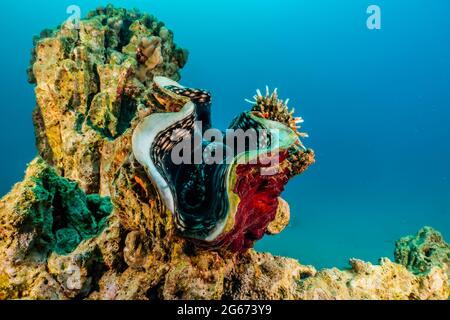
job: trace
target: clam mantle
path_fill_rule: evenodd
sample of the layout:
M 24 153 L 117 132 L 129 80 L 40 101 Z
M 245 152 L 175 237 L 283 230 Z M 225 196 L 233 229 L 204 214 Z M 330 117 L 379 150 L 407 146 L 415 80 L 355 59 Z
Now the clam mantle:
M 402 238 L 396 252 L 397 263 L 384 258 L 378 266 L 353 259 L 348 270 L 317 270 L 292 259 L 274 256 L 249 249 L 239 254 L 233 253 L 231 242 L 214 250 L 206 250 L 180 234 L 174 215 L 148 171 L 136 158 L 132 149 L 132 137 L 137 127 L 153 114 L 179 112 L 189 101 L 175 88 L 160 88 L 154 77 L 162 77 L 180 81 L 179 71 L 187 61 L 187 51 L 174 44 L 172 32 L 153 16 L 133 10 L 120 9 L 110 6 L 93 11 L 81 21 L 79 31 L 63 24 L 57 29 L 44 31 L 36 38 L 29 73 L 30 82 L 34 84 L 37 104 L 33 117 L 39 154 L 28 166 L 24 180 L 15 185 L 9 194 L 0 200 L 0 299 L 448 299 L 448 244 L 432 229 L 423 229 L 418 237 Z M 284 112 L 277 112 L 285 103 L 270 95 L 256 94 L 251 114 L 260 119 L 273 120 L 293 129 L 299 120 Z M 289 152 L 290 175 L 300 174 L 313 159 L 313 154 L 297 143 L 295 152 Z M 274 219 L 267 227 L 268 234 L 278 234 L 289 221 L 289 205 L 277 197 Z
M 265 98 L 258 91 L 253 111 L 246 112 L 237 117 L 228 130 L 228 136 L 217 135 L 212 139 L 204 139 L 212 131 L 210 117 L 211 97 L 207 91 L 186 88 L 167 78 L 156 77 L 153 84 L 155 97 L 163 105 L 175 105 L 171 100 L 186 100 L 174 112 L 150 114 L 134 130 L 132 142 L 134 157 L 146 170 L 168 210 L 173 214 L 176 227 L 181 235 L 194 240 L 201 246 L 216 249 L 229 249 L 234 252 L 242 252 L 252 247 L 255 241 L 261 239 L 267 231 L 269 224 L 275 220 L 280 196 L 284 186 L 290 178 L 304 170 L 313 162 L 314 156 L 313 151 L 304 149 L 297 132 L 297 124 L 287 106 L 277 97 L 277 93 L 269 94 L 268 89 Z M 242 151 L 235 145 L 230 145 L 236 138 L 247 139 L 249 133 L 254 135 L 254 145 L 242 143 Z M 290 121 L 286 123 L 276 121 L 281 115 Z M 175 162 L 174 157 L 181 154 L 184 161 Z M 198 155 L 202 158 L 204 154 L 206 159 L 195 159 Z M 260 160 L 274 159 L 273 162 Z M 212 159 L 213 153 L 216 159 Z

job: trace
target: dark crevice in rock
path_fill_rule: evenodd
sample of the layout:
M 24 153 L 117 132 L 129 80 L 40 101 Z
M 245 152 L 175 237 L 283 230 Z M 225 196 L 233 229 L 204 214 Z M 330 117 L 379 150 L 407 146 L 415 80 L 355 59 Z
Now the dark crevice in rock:
M 78 113 L 77 116 L 75 124 L 75 129 L 77 133 L 82 134 L 82 130 L 83 124 L 85 120 L 85 116 L 81 113 Z
M 117 51 L 121 52 L 123 47 L 127 45 L 130 41 L 133 34 L 130 30 L 130 27 L 132 23 L 133 22 L 128 19 L 124 19 L 122 28 L 120 29 L 119 36 L 119 43 L 117 49 Z
M 92 122 L 90 118 L 87 118 L 87 123 L 89 126 L 91 128 L 101 135 L 102 137 L 103 138 L 110 141 L 114 140 L 114 138 L 113 136 L 107 128 L 104 128 L 97 126 L 93 123 Z M 109 124 L 109 119 L 105 119 L 105 123 L 107 127 Z
M 157 301 L 162 300 L 163 295 L 164 281 L 160 281 L 156 286 L 149 288 L 145 294 L 145 295 L 147 299 Z
M 43 116 L 40 107 L 36 106 L 33 112 L 32 116 L 34 127 L 36 139 L 36 146 L 38 150 L 40 156 L 47 161 L 50 165 L 54 165 L 55 161 L 54 160 L 54 156 L 47 137 L 46 133 L 46 129 Z
M 117 131 L 117 135 L 115 138 L 122 135 L 131 125 L 131 122 L 135 116 L 136 115 L 137 107 L 136 101 L 132 98 L 125 95 L 121 100 L 120 109 L 120 113 L 118 119 Z
M 82 292 L 79 296 L 80 300 L 86 297 L 93 292 L 98 291 L 100 288 L 98 283 L 102 277 L 108 269 L 105 264 L 101 251 L 97 246 L 92 254 L 94 258 L 90 261 L 86 267 L 88 274 L 91 275 L 91 279 L 89 288 L 89 292 Z

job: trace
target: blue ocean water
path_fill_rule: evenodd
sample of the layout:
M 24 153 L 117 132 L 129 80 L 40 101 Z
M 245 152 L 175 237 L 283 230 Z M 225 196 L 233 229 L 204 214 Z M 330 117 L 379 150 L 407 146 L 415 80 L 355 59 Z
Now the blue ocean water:
M 253 97 L 255 88 L 278 87 L 282 97 L 291 99 L 291 104 L 305 120 L 304 128 L 311 136 L 304 143 L 317 152 L 317 162 L 308 172 L 291 182 L 283 195 L 291 206 L 291 224 L 282 235 L 266 238 L 257 244 L 257 249 L 294 257 L 306 264 L 313 264 L 318 267 L 345 266 L 349 258 L 356 257 L 375 262 L 380 256 L 392 257 L 395 239 L 416 232 L 421 226 L 430 225 L 450 238 L 450 4 L 447 0 L 369 0 L 270 0 L 215 0 L 146 0 L 106 1 L 78 0 L 38 1 L 25 0 L 2 2 L 0 32 L 2 41 L 0 87 L 2 106 L 0 110 L 0 150 L 0 195 L 7 193 L 13 184 L 22 179 L 25 166 L 36 154 L 31 116 L 35 102 L 33 88 L 26 81 L 26 73 L 32 45 L 31 38 L 45 28 L 54 27 L 67 18 L 66 8 L 73 4 L 80 6 L 83 15 L 95 7 L 109 3 L 129 8 L 135 7 L 155 15 L 174 31 L 177 43 L 190 50 L 190 59 L 182 74 L 185 85 L 210 89 L 214 95 L 213 118 L 216 127 L 225 128 L 236 114 L 248 108 L 243 99 Z M 381 30 L 369 30 L 366 25 L 367 7 L 372 4 L 379 5 L 382 15 Z

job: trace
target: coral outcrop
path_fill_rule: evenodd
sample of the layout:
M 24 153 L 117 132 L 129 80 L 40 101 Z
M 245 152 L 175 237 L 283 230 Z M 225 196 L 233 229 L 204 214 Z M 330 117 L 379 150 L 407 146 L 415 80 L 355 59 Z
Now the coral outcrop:
M 162 75 L 179 80 L 179 70 L 186 63 L 187 51 L 176 46 L 173 41 L 173 34 L 152 16 L 109 6 L 89 14 L 90 18 L 80 22 L 79 30 L 73 28 L 73 24 L 67 23 L 60 26 L 57 30 L 44 32 L 35 39 L 35 47 L 29 72 L 31 82 L 37 85 L 35 89 L 37 104 L 34 114 L 38 147 L 43 158 L 56 167 L 61 175 L 78 181 L 83 189 L 89 193 L 101 191 L 105 194 L 110 194 L 111 178 L 115 170 L 114 157 L 107 154 L 113 152 L 120 154 L 119 150 L 110 150 L 123 146 L 123 152 L 127 152 L 129 135 L 125 134 L 132 126 L 132 122 L 140 112 L 149 113 L 155 111 L 158 107 L 151 95 L 151 83 L 154 75 Z
M 0 298 L 19 298 L 23 297 L 53 299 L 74 298 L 83 292 L 89 292 L 95 283 L 94 279 L 107 264 L 113 265 L 117 255 L 112 248 L 119 243 L 106 243 L 113 227 L 115 218 L 111 214 L 113 209 L 110 199 L 101 197 L 97 194 L 86 195 L 75 183 L 57 175 L 54 169 L 38 157 L 28 167 L 24 181 L 16 185 L 11 192 L 0 201 Z
M 298 290 L 300 292 L 296 298 L 310 300 L 332 300 L 337 299 L 352 300 L 356 299 L 361 300 L 427 300 L 446 299 L 449 294 L 448 284 L 446 282 L 447 277 L 444 270 L 438 267 L 434 268 L 427 274 L 416 276 L 409 272 L 404 266 L 392 262 L 386 258 L 380 259 L 380 265 L 373 265 L 369 263 L 354 259 L 350 261 L 351 269 L 341 271 L 336 269 L 324 270 L 320 271 L 313 277 L 308 278 L 300 282 Z
M 395 258 L 398 263 L 406 266 L 409 270 L 415 274 L 425 274 L 435 267 L 440 267 L 445 269 L 450 278 L 450 245 L 445 242 L 441 234 L 430 227 L 424 227 L 414 236 L 408 236 L 401 239 L 396 243 Z
M 16 185 L 0 202 L 0 299 L 326 299 L 447 299 L 449 294 L 448 277 L 448 245 L 430 229 L 415 238 L 401 239 L 396 250 L 397 264 L 383 258 L 379 266 L 353 259 L 348 270 L 317 270 L 311 266 L 303 266 L 296 260 L 255 252 L 252 248 L 240 254 L 221 249 L 205 250 L 179 235 L 175 227 L 173 216 L 158 195 L 157 188 L 132 153 L 132 136 L 135 129 L 144 118 L 156 112 L 174 112 L 184 101 L 179 96 L 162 97 L 153 84 L 156 75 L 179 81 L 179 71 L 187 61 L 187 51 L 180 48 L 173 42 L 173 33 L 153 16 L 110 6 L 93 11 L 75 30 L 73 24 L 64 24 L 54 30 L 44 31 L 36 40 L 29 73 L 30 82 L 35 85 L 37 105 L 33 114 L 39 155 L 28 167 L 24 180 Z M 289 222 L 289 206 L 280 198 L 275 198 L 277 206 L 274 220 L 267 227 L 267 234 L 278 234 Z M 274 110 L 283 110 L 285 104 L 274 98 L 269 101 L 258 94 L 253 111 L 263 117 Z M 291 162 L 301 164 L 313 160 L 313 153 L 291 153 Z M 277 120 L 293 126 L 302 121 L 286 115 Z M 293 175 L 302 172 L 306 166 L 291 168 Z

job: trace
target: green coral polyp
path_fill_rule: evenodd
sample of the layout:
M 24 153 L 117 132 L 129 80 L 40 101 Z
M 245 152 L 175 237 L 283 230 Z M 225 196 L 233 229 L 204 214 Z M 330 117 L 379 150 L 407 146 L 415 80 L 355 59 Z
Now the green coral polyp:
M 33 192 L 38 199 L 36 209 L 29 216 L 30 222 L 34 225 L 38 226 L 42 233 L 43 245 L 59 254 L 67 254 L 72 252 L 79 245 L 81 241 L 94 237 L 100 233 L 106 225 L 106 220 L 113 208 L 110 198 L 106 197 L 101 197 L 97 194 L 87 195 L 80 189 L 77 183 L 59 176 L 53 168 L 46 167 L 39 176 L 35 178 L 35 185 Z

